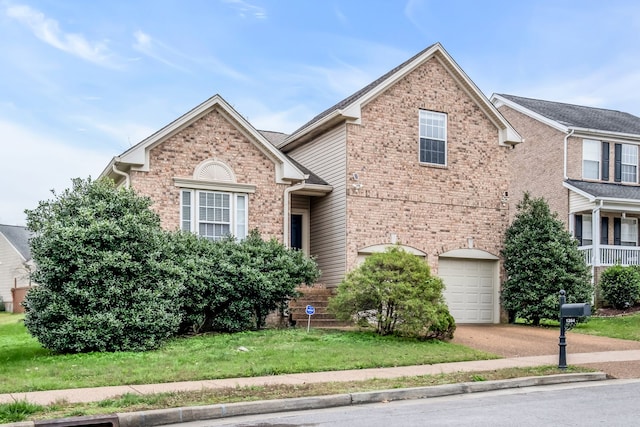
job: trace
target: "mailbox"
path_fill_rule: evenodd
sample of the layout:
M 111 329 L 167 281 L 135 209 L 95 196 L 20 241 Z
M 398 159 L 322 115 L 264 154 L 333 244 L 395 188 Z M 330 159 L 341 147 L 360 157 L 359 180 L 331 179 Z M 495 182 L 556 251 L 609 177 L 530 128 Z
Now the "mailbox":
M 591 308 L 589 304 L 585 303 L 572 303 L 570 304 L 564 304 L 561 306 L 560 313 L 562 318 L 573 318 L 589 316 L 591 315 Z

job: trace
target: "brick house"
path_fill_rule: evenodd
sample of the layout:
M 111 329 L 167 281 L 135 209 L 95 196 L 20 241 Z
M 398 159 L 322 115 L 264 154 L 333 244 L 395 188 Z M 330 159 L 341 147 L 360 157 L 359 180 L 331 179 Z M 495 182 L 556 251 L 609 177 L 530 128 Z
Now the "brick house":
M 520 97 L 496 93 L 490 99 L 526 141 L 510 153 L 510 202 L 516 204 L 526 190 L 534 197 L 544 197 L 577 239 L 587 262 L 593 269 L 595 278 L 605 268 L 614 264 L 631 265 L 640 264 L 640 250 L 638 236 L 638 219 L 640 215 L 640 187 L 638 173 L 638 147 L 640 143 L 640 118 L 623 112 Z
M 257 130 L 218 95 L 211 98 L 111 161 L 102 174 L 153 199 L 165 228 L 189 230 L 214 239 L 229 233 L 242 238 L 249 229 L 258 228 L 264 238 L 274 237 L 315 257 L 322 272 L 321 283 L 331 289 L 366 256 L 396 243 L 424 259 L 448 286 L 444 296 L 457 322 L 496 323 L 500 320 L 499 294 L 501 273 L 500 250 L 509 219 L 508 190 L 508 152 L 522 139 L 440 45 L 434 44 L 362 89 L 312 119 L 290 135 Z

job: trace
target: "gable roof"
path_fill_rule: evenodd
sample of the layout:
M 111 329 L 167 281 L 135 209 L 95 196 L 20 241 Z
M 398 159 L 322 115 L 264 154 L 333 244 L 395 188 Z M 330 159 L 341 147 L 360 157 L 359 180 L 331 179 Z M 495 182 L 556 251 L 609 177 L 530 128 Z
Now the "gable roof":
M 640 136 L 640 118 L 631 114 L 614 110 L 590 107 L 528 98 L 505 94 L 493 94 L 492 101 L 496 104 L 503 104 L 544 122 L 567 133 L 570 129 L 585 131 L 634 135 Z
M 430 59 L 435 58 L 443 65 L 499 130 L 499 139 L 501 144 L 516 144 L 522 142 L 522 138 L 479 89 L 446 51 L 440 43 L 435 43 L 356 92 L 316 116 L 282 141 L 277 147 L 288 150 L 305 142 L 324 130 L 342 121 L 349 120 L 358 123 L 361 116 L 361 107 Z
M 32 234 L 26 227 L 21 226 L 1 225 L 0 223 L 0 232 L 16 250 L 25 261 L 30 261 L 31 256 L 29 240 Z
M 285 182 L 289 180 L 297 181 L 306 179 L 305 174 L 271 143 L 264 134 L 258 131 L 242 116 L 234 109 L 219 95 L 215 95 L 129 149 L 119 156 L 114 157 L 107 167 L 103 171 L 99 177 L 109 176 L 117 181 L 123 176 L 127 179 L 127 171 L 132 169 L 145 171 L 149 170 L 149 151 L 212 111 L 216 110 L 222 113 L 228 121 L 238 129 L 264 154 L 276 164 L 276 178 L 278 182 Z

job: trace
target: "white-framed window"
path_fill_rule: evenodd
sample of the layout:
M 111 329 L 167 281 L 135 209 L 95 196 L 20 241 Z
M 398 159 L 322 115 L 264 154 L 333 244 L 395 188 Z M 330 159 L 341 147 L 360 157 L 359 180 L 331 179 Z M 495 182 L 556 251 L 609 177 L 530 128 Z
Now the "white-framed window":
M 190 231 L 212 240 L 219 240 L 227 236 L 232 235 L 240 240 L 247 236 L 248 214 L 248 194 L 190 189 L 182 189 L 181 194 L 181 230 Z
M 621 245 L 626 246 L 637 246 L 638 228 L 637 223 L 637 219 L 633 218 L 622 218 L 621 223 Z
M 623 182 L 636 183 L 637 181 L 638 147 L 636 145 L 624 144 L 622 145 L 621 166 L 621 181 Z
M 600 179 L 601 141 L 589 140 L 585 139 L 583 142 L 583 171 L 582 175 L 584 179 Z
M 433 112 L 432 111 L 420 110 L 419 113 L 419 162 L 422 163 L 442 165 L 447 165 L 447 115 L 443 113 Z
M 593 236 L 592 219 L 592 215 L 583 215 L 582 220 L 582 246 L 588 246 L 593 244 Z

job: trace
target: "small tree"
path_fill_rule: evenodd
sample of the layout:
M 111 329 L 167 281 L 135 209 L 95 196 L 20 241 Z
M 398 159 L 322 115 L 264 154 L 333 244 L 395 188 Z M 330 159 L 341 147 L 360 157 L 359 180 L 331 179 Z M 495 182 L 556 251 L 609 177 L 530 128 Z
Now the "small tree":
M 383 253 L 375 253 L 366 258 L 363 264 L 348 274 L 338 287 L 337 294 L 329 301 L 329 310 L 338 318 L 346 321 L 353 320 L 376 324 L 376 333 L 384 335 L 393 334 L 423 338 L 449 339 L 453 337 L 455 323 L 446 306 L 442 293 L 444 286 L 442 280 L 431 275 L 428 265 L 418 257 L 407 252 L 398 247 L 390 247 Z
M 41 202 L 35 210 L 27 210 L 27 225 L 35 234 L 31 241 L 32 254 L 37 266 L 33 280 L 40 284 L 28 292 L 25 301 L 25 325 L 29 331 L 44 347 L 57 352 L 73 352 L 143 350 L 155 348 L 176 332 L 180 321 L 179 308 L 175 301 L 180 290 L 182 278 L 179 271 L 162 257 L 165 241 L 158 216 L 149 209 L 150 200 L 136 195 L 131 189 L 116 189 L 111 180 L 74 179 L 72 188 L 60 194 L 53 193 L 55 199 Z
M 636 266 L 624 266 L 616 265 L 606 269 L 602 274 L 600 278 L 599 284 L 604 300 L 618 309 L 625 309 L 633 306 L 640 298 L 640 274 Z
M 502 252 L 507 278 L 503 285 L 501 296 L 503 307 L 510 312 L 510 317 L 520 317 L 538 326 L 541 319 L 558 319 L 559 291 L 563 289 L 567 292 L 567 302 L 586 302 L 592 300 L 593 288 L 590 282 L 590 273 L 582 254 L 578 249 L 576 240 L 570 235 L 556 214 L 552 214 L 546 201 L 542 198 L 533 199 L 526 193 L 517 207 L 518 211 L 514 221 L 506 232 L 505 245 Z

